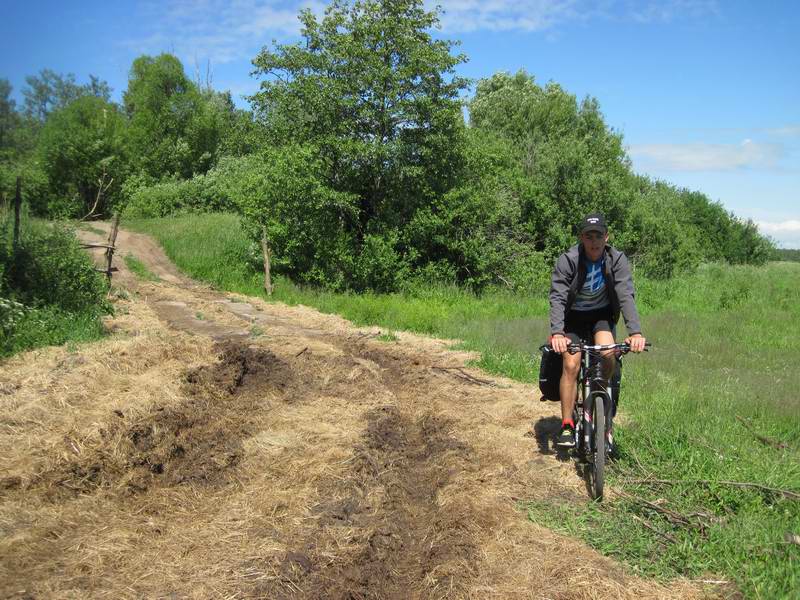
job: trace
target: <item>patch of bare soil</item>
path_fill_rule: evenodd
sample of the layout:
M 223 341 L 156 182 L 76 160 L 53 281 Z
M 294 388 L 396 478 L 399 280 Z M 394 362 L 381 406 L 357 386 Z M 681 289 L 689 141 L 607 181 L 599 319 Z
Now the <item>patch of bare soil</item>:
M 357 329 L 337 316 L 214 292 L 179 275 L 151 240 L 122 231 L 119 256 L 128 250 L 160 276 L 161 282 L 135 282 L 120 261 L 117 283 L 131 290 L 117 295 L 117 315 L 106 323 L 112 336 L 77 350 L 50 347 L 7 360 L 0 371 L 0 587 L 0 597 L 21 598 L 587 598 L 698 598 L 714 592 L 684 579 L 664 584 L 642 579 L 575 540 L 560 536 L 529 521 L 519 502 L 527 499 L 584 502 L 587 494 L 572 464 L 553 453 L 550 439 L 558 425 L 553 405 L 539 403 L 531 387 L 491 377 L 465 366 L 469 354 L 451 351 L 446 341 L 400 333 L 397 343 L 378 342 L 375 329 Z
M 183 378 L 181 402 L 166 405 L 154 404 L 142 416 L 126 418 L 122 410 L 116 410 L 100 428 L 97 441 L 47 470 L 32 477 L 28 488 L 44 487 L 52 500 L 56 501 L 70 495 L 91 493 L 100 487 L 132 494 L 144 492 L 153 486 L 172 486 L 189 482 L 219 485 L 226 480 L 243 455 L 242 442 L 252 431 L 254 413 L 269 410 L 269 404 L 263 400 L 266 390 L 284 388 L 291 375 L 285 364 L 268 350 L 237 345 L 231 342 L 217 346 L 218 361 L 211 365 L 189 369 Z

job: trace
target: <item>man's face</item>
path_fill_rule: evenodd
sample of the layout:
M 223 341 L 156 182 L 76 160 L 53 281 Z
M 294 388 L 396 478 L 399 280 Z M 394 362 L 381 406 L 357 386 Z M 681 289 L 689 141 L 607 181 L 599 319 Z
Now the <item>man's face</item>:
M 581 234 L 580 239 L 586 255 L 592 262 L 600 259 L 602 255 L 608 239 L 608 233 L 604 234 L 596 231 L 589 231 Z

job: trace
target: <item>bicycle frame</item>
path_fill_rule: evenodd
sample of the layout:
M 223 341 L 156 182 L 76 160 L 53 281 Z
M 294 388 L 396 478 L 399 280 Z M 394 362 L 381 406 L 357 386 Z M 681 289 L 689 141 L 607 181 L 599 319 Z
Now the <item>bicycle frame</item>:
M 591 463 L 595 463 L 597 446 L 595 438 L 594 408 L 597 398 L 601 397 L 603 403 L 604 423 L 608 424 L 613 413 L 613 404 L 614 400 L 608 390 L 608 382 L 602 372 L 602 358 L 598 355 L 593 354 L 593 351 L 615 349 L 619 345 L 601 346 L 592 346 L 581 344 L 581 365 L 577 380 L 578 392 L 574 410 L 575 434 L 576 449 L 581 456 Z M 593 356 L 596 360 L 592 361 Z

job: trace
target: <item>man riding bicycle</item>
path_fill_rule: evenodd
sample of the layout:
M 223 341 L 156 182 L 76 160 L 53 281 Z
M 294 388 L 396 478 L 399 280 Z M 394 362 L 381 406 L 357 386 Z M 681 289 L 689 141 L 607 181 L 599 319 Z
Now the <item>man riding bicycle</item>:
M 553 272 L 550 293 L 550 346 L 562 355 L 563 367 L 559 388 L 562 418 L 562 427 L 556 442 L 561 447 L 575 446 L 573 412 L 577 394 L 576 380 L 580 366 L 580 353 L 571 354 L 567 351 L 570 343 L 579 343 L 584 340 L 600 345 L 614 344 L 616 324 L 622 313 L 629 336 L 624 340 L 634 353 L 645 350 L 646 339 L 642 334 L 638 312 L 635 303 L 632 275 L 627 257 L 620 251 L 607 244 L 609 233 L 602 213 L 591 213 L 581 221 L 579 242 L 558 258 Z M 611 376 L 615 367 L 614 351 L 603 352 L 603 375 L 607 381 Z

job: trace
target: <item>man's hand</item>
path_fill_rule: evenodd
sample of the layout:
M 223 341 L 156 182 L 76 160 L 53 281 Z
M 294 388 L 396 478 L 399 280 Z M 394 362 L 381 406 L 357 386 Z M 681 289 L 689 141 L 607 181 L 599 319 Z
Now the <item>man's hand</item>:
M 645 349 L 646 339 L 642 334 L 633 334 L 624 340 L 626 344 L 630 346 L 631 351 L 635 353 L 641 352 Z
M 550 344 L 555 352 L 562 353 L 566 352 L 569 344 L 569 339 L 565 336 L 561 334 L 556 334 L 551 337 Z

